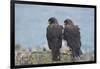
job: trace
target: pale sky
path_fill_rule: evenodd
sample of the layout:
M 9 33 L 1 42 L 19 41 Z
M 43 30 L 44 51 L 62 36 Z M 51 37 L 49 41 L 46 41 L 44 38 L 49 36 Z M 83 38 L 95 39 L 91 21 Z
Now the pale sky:
M 46 35 L 46 29 L 48 25 L 48 19 L 51 17 L 56 17 L 59 23 L 59 24 L 63 25 L 63 21 L 67 18 L 69 18 L 73 20 L 74 24 L 79 26 L 80 28 L 81 36 L 82 48 L 87 48 L 94 49 L 94 8 L 86 8 L 72 7 L 68 7 L 52 6 L 37 5 L 21 4 L 16 4 L 15 7 L 15 43 L 18 43 L 26 47 L 40 46 L 44 46 L 42 45 L 47 44 Z

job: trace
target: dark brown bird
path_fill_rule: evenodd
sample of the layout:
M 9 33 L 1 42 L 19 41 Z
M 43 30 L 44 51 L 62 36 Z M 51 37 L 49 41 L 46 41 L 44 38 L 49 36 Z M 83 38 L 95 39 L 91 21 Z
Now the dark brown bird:
M 72 56 L 75 57 L 80 57 L 81 53 L 82 55 L 81 46 L 81 41 L 80 32 L 80 28 L 78 26 L 74 25 L 72 20 L 68 19 L 67 18 L 64 22 L 64 28 L 63 39 L 67 41 L 67 43 L 70 48 L 72 52 Z
M 48 20 L 49 24 L 47 28 L 47 32 L 46 35 L 48 43 L 48 45 L 52 52 L 52 59 L 53 61 L 57 61 L 60 60 L 60 49 L 62 45 L 62 31 L 63 27 L 60 25 L 58 23 L 57 19 L 53 17 L 52 17 Z

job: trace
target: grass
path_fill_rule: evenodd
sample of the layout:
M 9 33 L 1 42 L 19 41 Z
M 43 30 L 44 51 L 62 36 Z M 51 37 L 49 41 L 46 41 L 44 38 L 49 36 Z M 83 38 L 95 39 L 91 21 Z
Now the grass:
M 56 63 L 52 61 L 51 58 L 52 60 L 52 56 L 51 52 L 44 51 L 46 52 L 34 52 L 30 54 L 32 55 L 28 55 L 26 54 L 25 56 L 21 57 L 20 56 L 16 58 L 15 63 L 16 61 L 16 65 L 22 65 L 35 64 L 45 64 Z M 56 62 L 57 63 L 60 63 L 71 62 L 71 56 L 69 54 L 65 53 L 61 53 L 60 57 L 61 55 L 61 60 Z

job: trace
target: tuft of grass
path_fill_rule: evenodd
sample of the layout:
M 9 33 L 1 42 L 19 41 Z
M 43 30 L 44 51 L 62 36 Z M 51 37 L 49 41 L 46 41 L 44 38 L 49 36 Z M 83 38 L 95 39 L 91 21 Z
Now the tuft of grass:
M 51 63 L 65 63 L 65 62 L 71 62 L 72 60 L 71 60 L 71 55 L 66 53 L 61 53 L 60 57 L 61 56 L 61 60 L 60 61 L 54 62 L 52 61 L 52 55 L 51 52 L 43 51 L 43 52 L 33 52 L 29 55 L 26 54 L 27 57 L 25 59 L 27 59 L 27 61 L 24 60 L 24 58 L 23 59 L 21 57 L 16 57 L 17 58 L 17 60 L 14 61 L 16 62 L 16 65 L 22 65 L 23 64 L 23 65 L 33 64 L 34 65 L 34 64 L 51 64 Z M 21 63 L 21 62 L 25 62 L 25 63 Z M 19 62 L 18 59 L 19 59 Z M 23 57 L 24 57 L 24 56 Z

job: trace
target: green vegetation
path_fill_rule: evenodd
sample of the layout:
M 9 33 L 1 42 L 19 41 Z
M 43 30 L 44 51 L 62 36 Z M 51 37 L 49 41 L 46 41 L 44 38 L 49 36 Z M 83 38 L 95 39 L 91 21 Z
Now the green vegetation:
M 68 53 L 61 53 L 61 54 L 60 57 L 61 55 L 61 60 L 56 62 L 52 61 L 52 56 L 51 51 L 49 51 L 45 48 L 41 48 L 35 49 L 34 47 L 32 51 L 32 48 L 31 51 L 27 48 L 23 47 L 19 44 L 16 44 L 15 47 L 15 64 L 18 65 L 22 65 L 35 64 L 45 64 L 56 63 L 60 63 L 71 62 L 71 58 L 70 53 L 68 56 Z
M 21 45 L 20 44 L 16 44 L 15 47 L 16 52 L 17 51 L 21 49 Z
M 21 53 L 19 57 L 16 58 L 18 59 L 14 62 L 16 62 L 16 65 L 22 65 L 35 64 L 45 64 L 56 63 L 60 63 L 71 62 L 71 56 L 67 54 L 61 53 L 61 61 L 54 62 L 51 60 L 52 58 L 51 52 L 45 51 L 41 52 L 33 52 L 29 55 L 30 54 L 21 55 Z
M 58 63 L 62 63 L 73 62 L 71 58 L 73 58 L 71 56 L 71 52 L 66 50 L 66 52 L 61 52 L 60 57 L 61 55 L 61 60 L 56 62 L 52 61 L 52 56 L 51 51 L 48 50 L 44 48 L 40 48 L 36 49 L 34 48 L 30 50 L 27 48 L 23 47 L 19 44 L 16 44 L 15 47 L 15 65 L 29 65 L 33 64 L 31 65 L 38 64 L 45 64 Z M 79 57 L 81 58 L 75 61 L 77 62 L 88 61 L 94 61 L 94 52 L 89 52 L 91 53 L 86 52 L 88 53 L 85 53 Z

